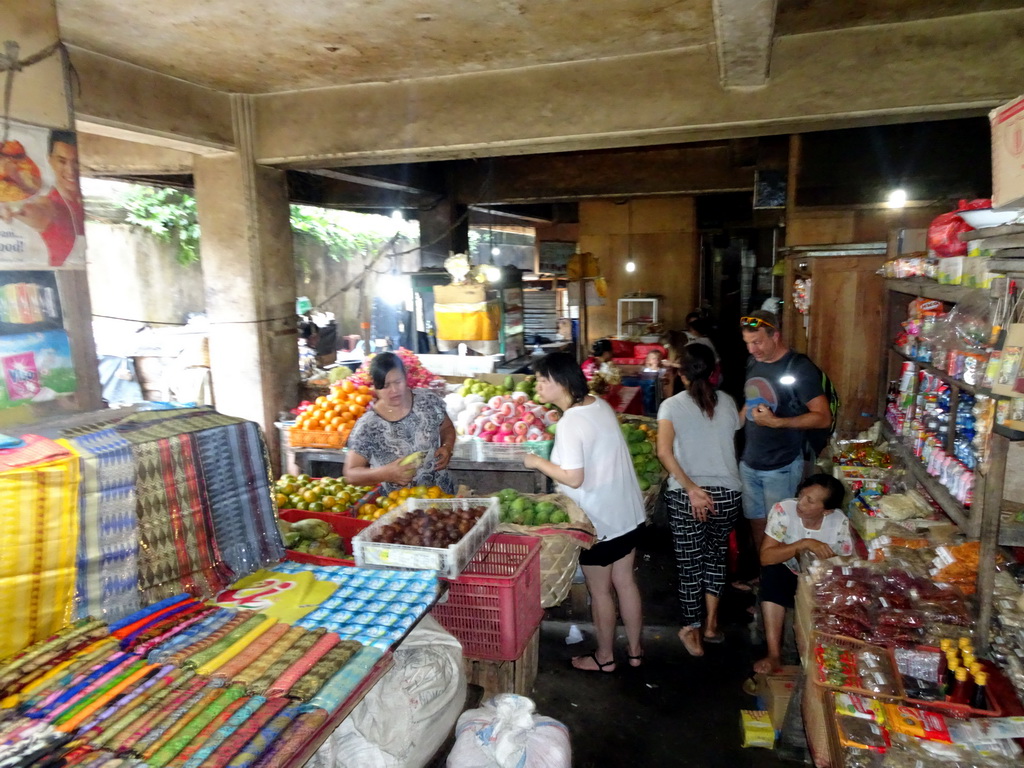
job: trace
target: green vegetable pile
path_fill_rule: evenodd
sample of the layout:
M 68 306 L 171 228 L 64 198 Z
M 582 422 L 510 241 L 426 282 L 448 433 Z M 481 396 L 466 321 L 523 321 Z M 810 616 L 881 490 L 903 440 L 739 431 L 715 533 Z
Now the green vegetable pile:
M 342 559 L 351 558 L 351 553 L 347 551 L 344 545 L 344 539 L 325 521 L 313 518 L 300 520 L 290 523 L 282 520 L 278 523 L 282 533 L 285 548 L 292 551 L 315 556 Z
M 633 466 L 637 476 L 641 491 L 646 491 L 661 480 L 663 468 L 656 454 L 655 447 L 652 441 L 653 434 L 648 430 L 644 430 L 630 423 L 622 423 L 621 429 L 631 455 Z
M 515 489 L 504 489 L 493 495 L 499 499 L 501 508 L 499 522 L 530 526 L 540 526 L 565 523 L 569 522 L 569 517 L 565 510 L 555 503 L 550 501 L 535 502 L 527 496 L 521 495 Z

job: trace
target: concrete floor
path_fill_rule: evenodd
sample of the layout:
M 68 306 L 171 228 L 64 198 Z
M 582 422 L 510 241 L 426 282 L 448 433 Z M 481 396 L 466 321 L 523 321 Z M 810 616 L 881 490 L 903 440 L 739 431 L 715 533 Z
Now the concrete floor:
M 730 589 L 723 597 L 722 616 L 727 642 L 718 646 L 707 646 L 704 658 L 694 659 L 685 652 L 676 636 L 679 626 L 674 562 L 669 529 L 664 525 L 649 526 L 644 544 L 638 552 L 638 578 L 645 603 L 645 661 L 639 670 L 628 667 L 625 657 L 625 640 L 619 627 L 617 672 L 606 674 L 580 672 L 570 668 L 569 658 L 594 649 L 587 615 L 573 615 L 569 600 L 549 612 L 542 626 L 538 675 L 532 695 L 539 713 L 563 721 L 571 731 L 575 768 L 609 768 L 617 766 L 690 766 L 702 768 L 775 768 L 795 764 L 781 761 L 772 750 L 742 748 L 738 711 L 754 707 L 754 699 L 741 691 L 742 682 L 751 674 L 752 659 L 761 648 L 751 645 L 750 596 Z M 582 644 L 565 645 L 564 638 L 573 622 L 587 635 Z

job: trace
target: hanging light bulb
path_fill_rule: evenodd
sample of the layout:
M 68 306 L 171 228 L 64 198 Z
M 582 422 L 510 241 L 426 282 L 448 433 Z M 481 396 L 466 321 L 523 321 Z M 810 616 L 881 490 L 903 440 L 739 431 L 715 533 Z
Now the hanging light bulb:
M 496 257 L 500 255 L 501 252 L 499 247 L 495 246 L 496 247 L 492 247 L 490 252 L 492 257 Z
M 635 272 L 636 268 L 635 261 L 630 260 L 625 263 L 625 271 L 629 273 Z
M 489 283 L 497 283 L 501 281 L 502 274 L 501 269 L 493 265 L 486 265 L 483 269 L 484 276 Z

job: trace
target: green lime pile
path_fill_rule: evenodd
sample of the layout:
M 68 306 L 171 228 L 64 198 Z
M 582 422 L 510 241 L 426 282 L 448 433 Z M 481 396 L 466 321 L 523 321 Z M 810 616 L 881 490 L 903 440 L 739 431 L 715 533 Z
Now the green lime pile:
M 478 395 L 488 400 L 496 396 L 505 395 L 515 392 L 523 392 L 531 399 L 536 401 L 535 379 L 532 375 L 517 383 L 511 376 L 507 376 L 501 385 L 493 384 L 473 378 L 466 378 L 457 393 L 463 397 L 471 395 Z
M 530 497 L 519 494 L 515 489 L 504 489 L 493 495 L 499 499 L 501 509 L 499 520 L 503 523 L 510 523 L 518 525 L 539 526 L 565 523 L 569 522 L 569 517 L 565 510 L 553 502 L 547 501 L 534 502 Z
M 651 439 L 652 433 L 630 423 L 622 423 L 621 429 L 630 453 L 641 491 L 646 491 L 661 480 L 663 468 L 656 454 L 655 447 Z

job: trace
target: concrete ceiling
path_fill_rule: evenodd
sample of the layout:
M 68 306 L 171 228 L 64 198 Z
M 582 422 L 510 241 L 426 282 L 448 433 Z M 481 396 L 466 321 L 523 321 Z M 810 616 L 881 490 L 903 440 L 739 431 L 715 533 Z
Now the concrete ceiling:
M 235 93 L 258 94 L 506 70 L 554 64 L 612 59 L 719 44 L 717 51 L 723 83 L 744 86 L 763 84 L 774 38 L 1020 8 L 1018 0 L 674 0 L 276 0 L 56 0 L 62 37 L 74 46 L 213 89 Z

